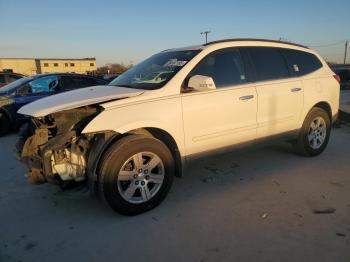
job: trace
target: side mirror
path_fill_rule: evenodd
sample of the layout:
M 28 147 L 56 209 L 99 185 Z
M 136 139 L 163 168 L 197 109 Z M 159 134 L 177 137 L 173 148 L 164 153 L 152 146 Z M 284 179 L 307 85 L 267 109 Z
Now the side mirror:
M 190 78 L 188 83 L 188 87 L 193 89 L 197 91 L 204 91 L 211 90 L 215 90 L 216 88 L 214 81 L 211 77 L 200 75 L 195 75 Z

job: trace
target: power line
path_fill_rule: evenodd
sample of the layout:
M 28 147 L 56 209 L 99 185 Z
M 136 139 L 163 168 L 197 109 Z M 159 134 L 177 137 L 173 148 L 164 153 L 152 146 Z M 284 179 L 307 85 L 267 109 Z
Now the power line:
M 347 52 L 348 41 L 345 42 L 345 47 L 344 60 L 344 64 L 346 64 L 346 60 Z
M 342 40 L 340 41 L 334 42 L 329 44 L 315 45 L 307 45 L 310 47 L 317 48 L 328 47 L 342 44 L 345 43 L 343 42 L 347 40 Z

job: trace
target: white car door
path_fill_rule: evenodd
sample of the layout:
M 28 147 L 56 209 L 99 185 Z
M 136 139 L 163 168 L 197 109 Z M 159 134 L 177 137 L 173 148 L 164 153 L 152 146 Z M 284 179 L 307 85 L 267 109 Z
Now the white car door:
M 257 138 L 265 137 L 290 131 L 297 129 L 301 113 L 303 109 L 303 87 L 302 82 L 297 78 L 291 77 L 287 63 L 282 53 L 282 49 L 267 47 L 252 47 L 248 49 L 255 69 L 256 81 L 256 88 L 258 97 L 257 128 Z
M 203 59 L 189 75 L 203 75 L 212 77 L 215 83 L 217 89 L 208 91 L 195 91 L 182 94 L 183 119 L 185 138 L 186 155 L 192 155 L 207 151 L 215 150 L 248 141 L 254 141 L 256 134 L 257 94 L 254 86 L 247 83 L 247 79 L 239 51 L 235 47 L 214 52 Z

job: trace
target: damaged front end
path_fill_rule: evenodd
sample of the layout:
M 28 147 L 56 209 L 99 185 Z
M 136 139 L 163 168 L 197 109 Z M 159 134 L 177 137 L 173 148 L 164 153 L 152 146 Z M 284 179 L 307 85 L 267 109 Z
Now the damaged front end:
M 86 179 L 87 161 L 90 145 L 94 135 L 84 135 L 80 133 L 88 123 L 103 110 L 100 106 L 92 105 L 64 111 L 38 118 L 32 118 L 30 123 L 23 127 L 21 131 L 20 138 L 17 144 L 17 153 L 21 161 L 27 165 L 28 169 L 27 177 L 30 183 L 37 184 L 48 182 L 58 184 L 70 181 L 80 182 Z

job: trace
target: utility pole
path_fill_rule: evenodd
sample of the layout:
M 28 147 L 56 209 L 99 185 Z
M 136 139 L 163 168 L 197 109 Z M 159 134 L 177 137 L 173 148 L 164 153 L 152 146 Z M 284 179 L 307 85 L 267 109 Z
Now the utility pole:
M 212 32 L 210 31 L 205 31 L 200 33 L 201 35 L 205 35 L 205 42 L 207 45 L 208 39 L 208 34 Z
M 344 60 L 344 64 L 346 64 L 346 60 L 347 52 L 348 41 L 346 39 L 345 45 L 345 49 Z

